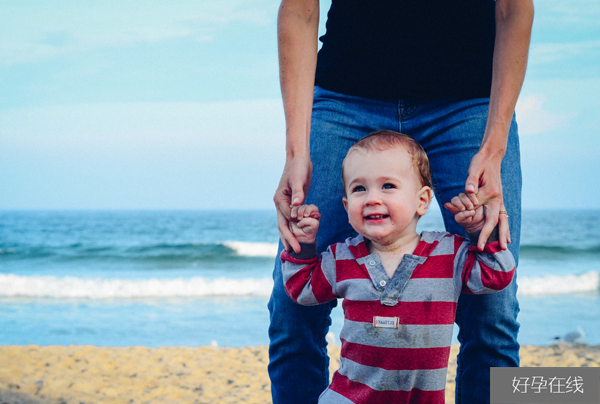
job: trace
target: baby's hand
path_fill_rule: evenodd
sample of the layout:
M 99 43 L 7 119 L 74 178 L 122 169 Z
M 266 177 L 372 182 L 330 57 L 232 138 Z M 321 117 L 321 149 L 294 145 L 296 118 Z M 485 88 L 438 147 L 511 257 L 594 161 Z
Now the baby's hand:
M 292 232 L 299 242 L 306 243 L 310 243 L 315 242 L 321 216 L 316 205 L 301 205 L 292 207 L 291 211 L 290 230 Z
M 475 194 L 468 194 L 462 193 L 452 199 L 450 203 L 446 203 L 444 206 L 455 215 L 456 222 L 464 227 L 467 231 L 472 233 L 479 231 L 484 227 L 485 221 L 484 205 L 480 205 Z

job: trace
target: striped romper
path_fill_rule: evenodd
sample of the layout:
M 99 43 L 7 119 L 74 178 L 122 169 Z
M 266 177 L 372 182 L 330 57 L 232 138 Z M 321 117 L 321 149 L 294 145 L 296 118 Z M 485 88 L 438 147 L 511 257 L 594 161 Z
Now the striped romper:
M 472 234 L 473 243 L 462 237 L 443 232 L 423 232 L 414 253 L 405 255 L 392 278 L 388 277 L 377 254 L 369 254 L 364 238 L 360 235 L 329 247 L 319 258 L 316 252 L 316 243 L 303 244 L 300 254 L 281 252 L 283 276 L 286 292 L 295 302 L 305 305 L 316 305 L 343 297 L 344 323 L 340 337 L 342 345 L 340 369 L 335 373 L 331 384 L 320 396 L 319 403 L 369 403 L 424 403 L 431 404 L 444 403 L 446 376 L 456 308 L 460 293 L 478 294 L 489 293 L 501 290 L 509 285 L 515 272 L 515 263 L 510 251 L 500 249 L 499 242 L 489 240 L 482 253 L 475 246 L 477 236 Z

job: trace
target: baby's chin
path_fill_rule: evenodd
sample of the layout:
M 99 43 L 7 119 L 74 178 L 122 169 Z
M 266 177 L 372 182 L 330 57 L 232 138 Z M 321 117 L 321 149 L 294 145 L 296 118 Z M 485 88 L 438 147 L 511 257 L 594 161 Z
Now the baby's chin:
M 384 236 L 378 237 L 375 235 L 367 235 L 361 234 L 365 240 L 383 247 L 397 246 L 398 242 L 403 238 L 410 238 L 411 240 L 406 241 L 410 242 L 414 236 L 418 236 L 419 235 L 415 232 L 408 235 L 406 234 L 399 235 L 395 234 L 389 234 Z
M 394 245 L 399 239 L 399 237 L 395 237 L 387 236 L 379 237 L 371 235 L 363 235 L 363 238 L 368 241 L 372 243 L 375 243 L 379 245 L 384 247 Z

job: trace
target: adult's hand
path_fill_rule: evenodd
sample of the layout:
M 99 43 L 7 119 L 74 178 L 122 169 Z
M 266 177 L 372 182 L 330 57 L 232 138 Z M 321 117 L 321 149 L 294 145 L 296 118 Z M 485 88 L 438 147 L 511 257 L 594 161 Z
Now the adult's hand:
M 479 250 L 483 251 L 486 242 L 494 228 L 498 223 L 499 229 L 499 237 L 500 247 L 505 250 L 510 242 L 510 234 L 508 222 L 508 215 L 504 213 L 500 214 L 501 211 L 505 212 L 502 190 L 501 177 L 501 157 L 497 156 L 491 157 L 480 151 L 472 158 L 468 172 L 469 175 L 465 185 L 465 192 L 471 195 L 475 195 L 479 206 L 484 205 L 486 209 L 486 214 L 485 223 L 480 235 L 477 243 Z
M 281 241 L 288 252 L 292 249 L 297 253 L 300 253 L 300 245 L 296 238 L 289 229 L 290 220 L 296 219 L 291 214 L 291 207 L 301 205 L 305 200 L 310 185 L 312 173 L 312 165 L 309 154 L 293 157 L 287 160 L 277 189 L 273 198 L 277 212 L 278 229 Z

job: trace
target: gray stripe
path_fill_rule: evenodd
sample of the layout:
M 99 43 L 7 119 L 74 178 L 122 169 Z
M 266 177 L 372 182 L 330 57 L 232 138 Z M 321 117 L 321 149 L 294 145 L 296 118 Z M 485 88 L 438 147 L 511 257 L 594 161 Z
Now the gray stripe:
M 483 285 L 481 277 L 481 267 L 479 261 L 476 260 L 470 274 L 470 276 L 467 282 L 467 286 L 473 293 L 478 294 L 487 294 L 496 292 L 496 290 L 487 288 Z
M 469 242 L 466 241 L 462 243 L 457 252 L 454 261 L 454 272 L 455 290 L 457 298 L 460 294 L 462 290 L 463 285 L 462 280 L 462 274 L 469 252 Z
M 307 283 L 303 288 L 297 300 L 299 304 L 306 305 L 310 306 L 319 304 L 312 291 L 310 283 Z M 283 263 L 282 267 L 283 281 L 285 286 L 291 277 L 295 275 L 298 271 L 305 267 L 305 264 L 295 264 L 288 261 Z M 286 291 L 287 294 L 287 288 Z
M 428 370 L 385 370 L 380 368 L 362 365 L 352 361 L 346 358 L 342 358 L 342 365 L 338 372 L 352 380 L 366 385 L 374 390 L 383 391 L 409 391 L 415 388 L 426 391 L 436 391 L 445 389 L 447 368 Z
M 364 241 L 364 239 L 362 235 L 359 235 L 355 237 L 350 237 L 345 240 L 346 244 L 354 246 L 356 246 L 362 242 Z
M 441 325 L 412 325 L 400 324 L 399 329 L 385 328 L 374 328 L 372 323 L 357 322 L 345 319 L 343 327 L 339 337 L 351 343 L 353 343 L 383 348 L 435 348 L 446 347 L 450 345 L 452 340 L 453 324 Z
M 444 237 L 440 239 L 438 245 L 434 249 L 429 256 L 448 255 L 454 255 L 454 237 L 452 236 L 450 237 Z
M 422 231 L 420 240 L 430 244 L 436 241 L 437 240 L 439 240 L 449 233 L 445 232 L 436 232 Z
M 303 289 L 302 290 L 297 300 L 299 304 L 307 306 L 311 306 L 320 304 L 315 297 L 310 283 L 307 283 Z
M 456 298 L 454 282 L 454 278 L 418 278 L 416 279 L 410 279 L 400 296 L 400 301 L 413 302 L 435 301 L 444 302 L 455 302 Z
M 318 402 L 320 404 L 354 404 L 353 402 L 340 394 L 328 388 L 319 396 Z
M 321 268 L 326 279 L 331 287 L 332 292 L 335 296 L 339 296 L 336 288 L 337 284 L 336 279 L 336 274 L 337 270 L 336 265 L 336 260 L 331 251 L 329 247 L 326 252 L 322 254 Z
M 375 288 L 371 280 L 369 279 L 349 279 L 338 283 L 336 289 L 340 296 L 355 301 L 380 301 L 380 294 Z
M 338 243 L 336 247 L 336 251 L 335 255 L 337 260 L 354 260 L 355 258 L 346 244 Z
M 497 252 L 493 256 L 498 264 L 499 265 L 493 269 L 503 272 L 509 272 L 515 268 L 515 262 L 514 258 L 512 254 L 509 250 L 505 250 Z

